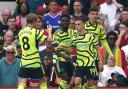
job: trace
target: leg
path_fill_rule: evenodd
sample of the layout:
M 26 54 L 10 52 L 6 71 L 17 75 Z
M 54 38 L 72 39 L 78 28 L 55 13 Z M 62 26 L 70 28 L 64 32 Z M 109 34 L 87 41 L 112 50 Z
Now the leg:
M 69 86 L 68 77 L 67 73 L 64 73 L 60 76 L 62 76 L 62 80 L 60 82 L 59 89 L 68 89 Z
M 44 77 L 40 82 L 40 89 L 47 89 L 47 84 L 45 80 L 44 81 Z
M 18 89 L 25 89 L 26 87 L 27 79 L 25 78 L 19 78 L 18 81 Z

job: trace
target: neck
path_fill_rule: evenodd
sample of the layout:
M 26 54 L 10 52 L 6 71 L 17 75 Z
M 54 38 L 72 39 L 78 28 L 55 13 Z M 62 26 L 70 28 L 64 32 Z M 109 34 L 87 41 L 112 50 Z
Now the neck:
M 50 11 L 49 14 L 53 16 L 54 16 L 58 13 L 55 11 Z
M 33 28 L 33 24 L 27 24 L 28 27 Z
M 23 17 L 26 17 L 26 14 L 22 14 L 19 16 Z
M 90 21 L 92 20 L 88 21 L 93 25 L 96 25 L 98 23 L 95 21 Z
M 74 16 L 81 16 L 82 14 L 82 12 L 80 11 L 78 12 L 73 13 L 76 15 Z
M 9 60 L 5 59 L 7 60 L 5 61 L 9 64 L 11 64 L 15 61 Z
M 81 35 L 84 35 L 86 32 L 86 30 L 82 30 L 78 33 Z

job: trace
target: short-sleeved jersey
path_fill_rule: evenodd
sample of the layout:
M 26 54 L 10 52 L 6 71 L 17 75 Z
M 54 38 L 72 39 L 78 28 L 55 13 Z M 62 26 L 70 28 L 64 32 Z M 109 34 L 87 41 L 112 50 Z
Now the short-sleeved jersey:
M 87 22 L 85 25 L 85 29 L 88 31 L 89 31 L 95 35 L 98 39 L 100 41 L 104 40 L 105 38 L 106 40 L 106 33 L 102 26 L 100 24 L 96 24 L 94 27 L 91 23 Z
M 61 13 L 58 12 L 55 16 L 50 15 L 50 13 L 45 14 L 44 17 L 44 23 L 47 25 L 51 25 L 53 29 L 53 33 L 54 32 L 58 29 L 59 29 L 60 25 Z
M 101 40 L 106 40 L 106 33 L 102 26 L 101 25 L 97 23 L 95 26 L 93 25 L 89 22 L 88 21 L 85 25 L 85 28 L 88 32 L 89 30 L 91 34 L 92 32 L 93 36 L 94 34 L 96 38 L 97 36 L 98 41 L 101 42 L 103 41 Z M 94 51 L 96 59 L 98 59 L 98 56 L 96 55 L 98 55 L 96 51 L 96 49 L 94 49 Z
M 71 47 L 72 45 L 72 38 L 74 34 L 74 30 L 70 29 L 69 28 L 67 32 L 66 32 L 60 29 L 59 29 L 54 33 L 53 38 L 53 44 L 57 44 L 58 46 Z M 57 59 L 61 61 L 65 61 L 65 59 L 57 55 L 53 55 L 53 59 Z M 60 50 L 59 50 L 61 53 L 67 56 L 71 55 L 67 52 Z
M 87 32 L 83 35 L 79 35 L 79 34 L 74 36 L 73 38 L 72 45 L 73 46 L 76 48 L 77 48 L 77 61 L 76 59 L 77 66 L 95 66 L 95 65 L 94 59 L 95 61 L 94 53 L 94 48 L 97 44 L 98 46 L 98 41 L 97 37 L 96 37 L 92 34 L 89 32 Z
M 44 42 L 46 38 L 46 36 L 41 34 L 43 33 L 39 30 L 33 28 L 27 27 L 26 27 L 20 31 L 18 35 L 20 44 L 21 44 L 22 54 L 21 62 L 21 66 L 26 67 L 30 67 L 35 68 L 40 67 L 41 62 L 40 59 L 38 48 L 38 43 L 39 41 Z

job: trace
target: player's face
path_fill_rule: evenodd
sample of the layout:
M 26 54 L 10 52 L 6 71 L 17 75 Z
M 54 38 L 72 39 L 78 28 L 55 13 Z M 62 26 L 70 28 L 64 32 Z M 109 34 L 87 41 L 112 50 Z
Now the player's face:
M 98 18 L 98 12 L 96 11 L 92 11 L 89 13 L 89 17 L 90 21 L 97 22 Z
M 64 29 L 68 29 L 69 28 L 70 20 L 68 17 L 62 17 L 61 21 L 61 25 Z
M 38 18 L 35 24 L 35 28 L 37 29 L 41 29 L 42 27 L 42 21 L 39 19 Z
M 75 29 L 79 32 L 83 31 L 84 29 L 84 23 L 80 20 L 76 21 L 75 22 Z

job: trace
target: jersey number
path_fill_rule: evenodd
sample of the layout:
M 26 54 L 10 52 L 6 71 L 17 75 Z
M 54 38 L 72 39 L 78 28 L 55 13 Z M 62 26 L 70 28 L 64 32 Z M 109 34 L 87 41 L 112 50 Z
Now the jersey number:
M 25 36 L 25 37 L 22 38 L 23 46 L 24 51 L 25 50 L 29 50 L 30 46 L 28 42 L 29 42 L 29 38 Z

